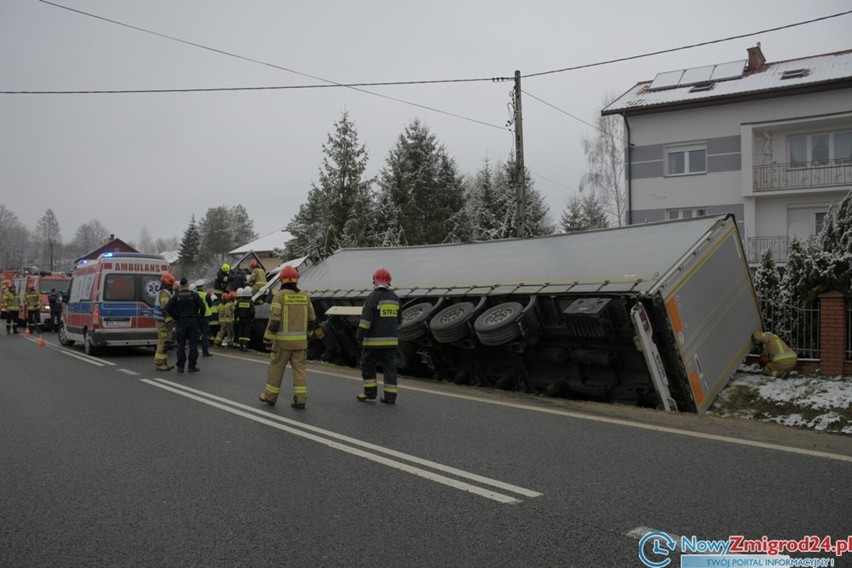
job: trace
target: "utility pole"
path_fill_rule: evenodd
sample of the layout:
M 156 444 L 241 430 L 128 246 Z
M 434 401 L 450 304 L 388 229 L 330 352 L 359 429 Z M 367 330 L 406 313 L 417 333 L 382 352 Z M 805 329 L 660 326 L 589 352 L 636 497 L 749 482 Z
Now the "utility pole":
M 514 76 L 515 80 L 514 99 L 514 115 L 516 159 L 516 180 L 517 184 L 516 191 L 516 231 L 517 237 L 525 237 L 525 173 L 523 143 L 522 120 L 521 91 L 521 73 L 517 69 Z

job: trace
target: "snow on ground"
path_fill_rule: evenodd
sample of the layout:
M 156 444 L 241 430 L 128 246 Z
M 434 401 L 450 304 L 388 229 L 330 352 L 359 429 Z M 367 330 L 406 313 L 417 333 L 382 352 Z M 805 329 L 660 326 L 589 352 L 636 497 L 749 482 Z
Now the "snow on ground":
M 852 376 L 829 377 L 791 373 L 787 378 L 779 379 L 740 370 L 721 392 L 708 412 L 716 415 L 776 422 L 783 425 L 852 435 Z

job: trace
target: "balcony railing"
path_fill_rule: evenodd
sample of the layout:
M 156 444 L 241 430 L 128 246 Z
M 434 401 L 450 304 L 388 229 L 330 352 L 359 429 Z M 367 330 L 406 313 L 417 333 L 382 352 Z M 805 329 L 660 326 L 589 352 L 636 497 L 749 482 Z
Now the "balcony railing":
M 770 249 L 772 252 L 772 257 L 774 262 L 786 262 L 788 255 L 788 246 L 790 240 L 788 236 L 769 236 L 765 237 L 753 237 L 748 239 L 747 253 L 748 263 L 759 263 L 765 250 Z
M 818 188 L 844 186 L 852 186 L 852 159 L 846 159 L 821 162 L 807 162 L 776 164 L 757 166 L 753 166 L 753 186 L 755 191 L 764 191 Z

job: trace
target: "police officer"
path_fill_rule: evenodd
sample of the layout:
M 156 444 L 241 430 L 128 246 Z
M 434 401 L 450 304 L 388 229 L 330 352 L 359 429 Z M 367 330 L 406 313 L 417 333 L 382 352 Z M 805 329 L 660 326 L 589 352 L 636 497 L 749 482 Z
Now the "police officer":
M 362 346 L 361 368 L 364 392 L 357 395 L 357 400 L 362 401 L 374 400 L 378 393 L 376 374 L 377 364 L 381 364 L 384 378 L 384 393 L 379 401 L 389 404 L 394 404 L 397 397 L 396 351 L 398 344 L 398 326 L 401 321 L 398 296 L 390 289 L 391 275 L 387 269 L 379 268 L 373 275 L 374 290 L 368 297 L 363 307 L 356 338 Z
M 170 273 L 166 273 L 161 276 L 161 284 L 155 300 L 153 316 L 157 330 L 158 340 L 154 358 L 155 366 L 158 371 L 170 371 L 173 367 L 167 363 L 168 356 L 166 349 L 166 344 L 170 340 L 174 323 L 173 317 L 164 311 L 173 295 L 173 286 L 175 282 L 174 276 Z
M 267 327 L 264 334 L 264 345 L 272 351 L 265 390 L 259 394 L 259 399 L 274 407 L 280 393 L 282 380 L 288 361 L 292 368 L 294 396 L 290 406 L 297 409 L 305 408 L 307 394 L 306 371 L 306 360 L 308 337 L 317 319 L 308 294 L 299 290 L 297 285 L 299 274 L 292 266 L 287 265 L 280 272 L 281 289 L 274 297 L 270 306 L 270 313 Z
M 175 319 L 177 326 L 176 332 L 177 348 L 177 372 L 182 373 L 187 359 L 186 346 L 187 340 L 189 344 L 188 367 L 188 372 L 197 372 L 198 346 L 200 331 L 199 321 L 205 310 L 204 305 L 198 295 L 189 289 L 189 284 L 186 278 L 182 278 L 180 282 L 180 290 L 169 300 L 165 311 Z
M 48 298 L 50 313 L 50 330 L 57 333 L 59 329 L 59 324 L 62 306 L 61 295 L 57 292 L 55 288 L 52 288 Z

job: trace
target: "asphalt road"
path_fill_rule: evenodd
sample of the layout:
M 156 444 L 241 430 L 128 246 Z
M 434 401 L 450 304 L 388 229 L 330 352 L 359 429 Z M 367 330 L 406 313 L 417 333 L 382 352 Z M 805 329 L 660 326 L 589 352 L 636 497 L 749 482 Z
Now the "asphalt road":
M 91 358 L 78 347 L 62 348 L 50 333 L 43 348 L 31 337 L 0 335 L 0 567 L 86 566 L 639 566 L 638 541 L 649 529 L 697 539 L 759 538 L 845 537 L 852 533 L 852 438 L 751 423 L 473 389 L 429 381 L 402 380 L 398 405 L 356 402 L 360 386 L 356 370 L 311 365 L 307 410 L 289 408 L 290 374 L 288 369 L 279 405 L 271 409 L 256 400 L 265 383 L 266 357 L 218 350 L 212 359 L 199 359 L 200 374 L 155 373 L 151 349 L 126 349 Z M 849 553 L 834 565 L 852 565 Z

